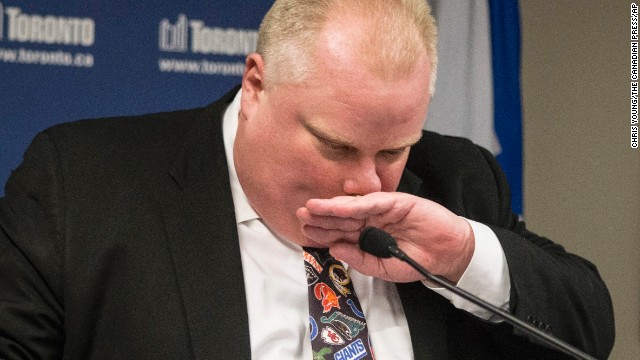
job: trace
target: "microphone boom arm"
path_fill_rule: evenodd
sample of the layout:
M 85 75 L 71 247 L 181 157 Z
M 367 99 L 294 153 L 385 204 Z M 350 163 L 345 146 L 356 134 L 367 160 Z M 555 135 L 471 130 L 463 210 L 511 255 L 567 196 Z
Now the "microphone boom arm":
M 597 360 L 597 359 L 569 344 L 519 319 L 510 313 L 493 305 L 486 301 L 456 286 L 441 276 L 433 275 L 405 253 L 397 247 L 397 242 L 391 235 L 378 228 L 369 227 L 364 229 L 361 233 L 359 241 L 361 249 L 377 257 L 387 258 L 392 256 L 407 263 L 422 275 L 431 281 L 497 316 L 514 327 L 536 338 L 545 344 L 577 359 L 584 360 Z

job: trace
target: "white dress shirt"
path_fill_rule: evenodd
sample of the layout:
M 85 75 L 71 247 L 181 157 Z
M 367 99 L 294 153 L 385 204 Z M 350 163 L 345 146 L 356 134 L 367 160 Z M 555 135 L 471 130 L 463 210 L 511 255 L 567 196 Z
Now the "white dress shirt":
M 312 359 L 308 313 L 308 296 L 307 283 L 301 246 L 282 238 L 268 230 L 250 204 L 238 180 L 233 159 L 233 149 L 238 123 L 241 91 L 226 110 L 223 119 L 223 134 L 235 211 L 240 245 L 248 311 L 252 359 Z M 413 359 L 413 352 L 408 326 L 402 305 L 394 283 L 363 275 L 344 263 L 349 273 L 366 319 L 372 346 L 377 360 L 392 359 L 396 360 Z M 476 242 L 475 251 L 470 264 L 457 285 L 499 307 L 508 308 L 510 279 L 503 251 L 494 233 L 485 225 L 468 220 L 472 227 Z M 444 289 L 436 288 L 434 290 L 451 301 L 455 307 L 468 311 L 481 318 L 491 320 L 491 315 L 474 305 Z

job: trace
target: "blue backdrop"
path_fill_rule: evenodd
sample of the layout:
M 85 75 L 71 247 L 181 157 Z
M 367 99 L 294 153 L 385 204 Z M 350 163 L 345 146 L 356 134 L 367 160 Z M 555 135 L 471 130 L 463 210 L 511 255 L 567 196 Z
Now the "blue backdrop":
M 0 0 L 0 162 L 0 182 L 3 186 L 12 169 L 19 165 L 24 151 L 36 133 L 54 124 L 77 119 L 163 111 L 203 106 L 214 100 L 240 81 L 245 54 L 254 49 L 256 31 L 262 18 L 273 2 L 262 0 L 172 1 L 136 2 L 120 0 L 102 1 L 95 0 L 33 1 Z
M 273 2 L 266 0 L 192 0 L 186 1 L 164 0 L 140 3 L 121 0 L 101 0 L 33 1 L 0 0 L 0 197 L 4 192 L 3 186 L 11 171 L 18 166 L 29 143 L 36 133 L 54 124 L 78 119 L 138 114 L 204 106 L 214 100 L 240 81 L 246 54 L 254 49 L 259 22 Z M 494 59 L 495 129 L 503 148 L 498 158 L 506 172 L 512 187 L 514 210 L 522 212 L 522 158 L 519 79 L 519 25 L 517 0 L 490 0 L 492 45 Z M 465 21 L 454 18 L 437 20 L 446 22 Z M 448 80 L 444 75 L 438 78 L 439 85 Z M 485 126 L 493 126 L 493 121 L 485 121 Z

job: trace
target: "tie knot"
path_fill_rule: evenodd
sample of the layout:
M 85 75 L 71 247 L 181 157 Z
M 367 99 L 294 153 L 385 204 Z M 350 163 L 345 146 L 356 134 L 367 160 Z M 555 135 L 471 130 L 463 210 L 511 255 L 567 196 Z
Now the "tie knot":
M 303 250 L 315 258 L 316 258 L 316 260 L 322 264 L 324 264 L 328 261 L 334 258 L 332 256 L 329 252 L 329 248 L 303 247 Z

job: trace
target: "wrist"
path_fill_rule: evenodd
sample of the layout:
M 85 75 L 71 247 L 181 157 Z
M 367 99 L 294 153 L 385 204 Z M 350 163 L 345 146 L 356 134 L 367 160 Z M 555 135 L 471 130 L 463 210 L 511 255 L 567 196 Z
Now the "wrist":
M 472 227 L 467 220 L 459 216 L 459 219 L 463 225 L 461 228 L 465 229 L 461 233 L 458 240 L 461 245 L 454 263 L 455 265 L 450 274 L 446 278 L 454 283 L 457 283 L 463 275 L 471 262 L 475 249 L 475 236 Z

